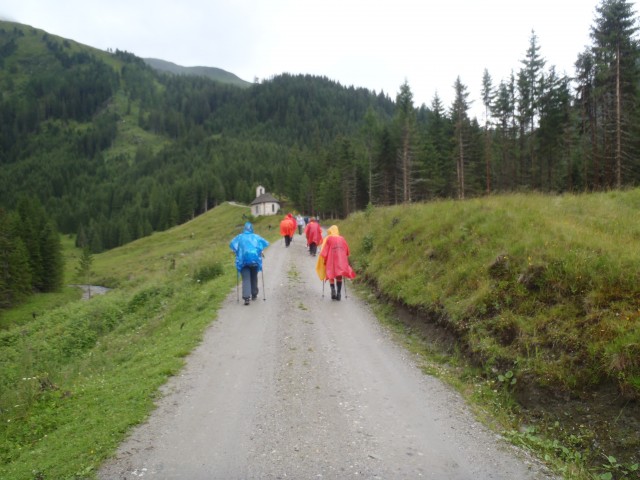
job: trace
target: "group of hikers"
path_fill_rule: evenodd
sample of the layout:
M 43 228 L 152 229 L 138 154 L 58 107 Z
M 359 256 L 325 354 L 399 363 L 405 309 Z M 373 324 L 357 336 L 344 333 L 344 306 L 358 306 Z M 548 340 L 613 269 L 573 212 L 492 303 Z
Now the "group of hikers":
M 340 234 L 337 226 L 333 225 L 328 229 L 326 237 L 322 237 L 322 229 L 317 218 L 311 217 L 294 216 L 289 212 L 280 223 L 280 233 L 284 240 L 285 247 L 289 247 L 294 237 L 297 228 L 299 236 L 305 235 L 309 254 L 315 258 L 320 246 L 320 252 L 316 265 L 316 272 L 319 278 L 323 283 L 328 280 L 330 287 L 332 300 L 340 301 L 344 277 L 354 279 L 355 273 L 349 263 L 349 247 L 346 241 Z M 238 273 L 242 278 L 242 297 L 245 305 L 250 305 L 251 300 L 256 300 L 259 292 L 258 283 L 258 272 L 262 271 L 263 250 L 269 246 L 269 242 L 254 232 L 252 222 L 246 222 L 242 233 L 233 238 L 230 243 L 230 247 L 235 256 L 235 263 Z

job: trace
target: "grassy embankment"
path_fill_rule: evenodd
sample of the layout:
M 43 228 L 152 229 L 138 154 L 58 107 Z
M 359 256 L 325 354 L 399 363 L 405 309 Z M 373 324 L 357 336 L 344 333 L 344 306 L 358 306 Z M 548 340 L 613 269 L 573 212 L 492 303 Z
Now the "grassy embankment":
M 640 346 L 640 190 L 576 196 L 509 195 L 460 202 L 452 201 L 370 210 L 356 214 L 340 224 L 342 234 L 348 239 L 356 269 L 384 300 L 393 300 L 410 311 L 402 330 L 415 340 L 412 348 L 420 352 L 431 351 L 429 371 L 452 380 L 467 397 L 500 414 L 503 423 L 496 428 L 505 429 L 513 441 L 536 450 L 563 471 L 567 478 L 588 478 L 597 471 L 597 478 L 635 478 L 640 446 Z M 439 366 L 432 361 L 440 350 L 427 340 L 430 334 L 441 339 L 443 330 L 448 335 L 447 352 Z M 454 358 L 465 359 L 466 368 L 452 366 Z
M 424 355 L 425 369 L 454 383 L 485 414 L 515 442 L 529 446 L 565 472 L 565 478 L 592 478 L 592 472 L 623 478 L 638 450 L 638 438 L 629 414 L 638 396 L 638 351 L 639 319 L 637 285 L 639 222 L 634 218 L 640 202 L 640 191 L 573 197 L 514 196 L 379 209 L 357 214 L 339 224 L 353 251 L 353 259 L 361 278 L 369 280 L 384 297 L 411 307 L 414 329 L 399 329 L 410 348 Z M 130 427 L 142 421 L 151 410 L 160 385 L 178 371 L 236 280 L 227 243 L 240 228 L 245 210 L 225 204 L 187 224 L 94 257 L 92 283 L 116 288 L 108 294 L 82 303 L 76 290 L 37 298 L 34 303 L 2 315 L 0 323 L 0 409 L 0 478 L 90 478 L 102 461 L 112 453 Z M 448 353 L 441 355 L 419 333 L 419 326 L 436 324 L 447 331 L 452 339 Z M 73 283 L 79 254 L 69 244 L 68 283 Z M 631 454 L 610 462 L 598 452 L 611 453 L 608 447 Z M 255 225 L 260 234 L 277 238 L 277 231 L 267 231 L 268 218 Z M 591 410 L 594 398 L 603 400 L 604 410 Z M 613 390 L 615 399 L 599 395 Z M 470 366 L 464 363 L 468 356 L 476 361 Z M 530 427 L 518 429 L 523 418 Z
M 91 478 L 102 461 L 113 452 L 131 426 L 140 423 L 151 410 L 160 385 L 181 368 L 185 357 L 199 342 L 206 327 L 214 320 L 216 310 L 235 284 L 236 278 L 228 241 L 241 230 L 243 213 L 249 214 L 249 208 L 223 205 L 187 224 L 93 257 L 91 283 L 115 288 L 106 295 L 93 297 L 90 301 L 81 301 L 79 289 L 69 288 L 59 294 L 37 296 L 32 302 L 0 316 L 0 474 L 1 479 L 48 479 Z M 74 273 L 79 264 L 79 254 L 65 238 L 66 266 L 66 283 L 77 283 Z M 276 233 L 267 231 L 267 219 L 255 223 L 256 231 L 268 238 Z

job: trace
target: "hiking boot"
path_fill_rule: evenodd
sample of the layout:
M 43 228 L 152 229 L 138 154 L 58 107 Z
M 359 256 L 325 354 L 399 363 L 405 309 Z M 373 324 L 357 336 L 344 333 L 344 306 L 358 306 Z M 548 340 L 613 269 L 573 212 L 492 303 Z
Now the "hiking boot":
M 250 304 L 250 300 L 249 297 L 245 297 L 247 298 L 244 298 L 244 305 L 248 305 Z
M 336 294 L 336 290 L 334 284 L 330 284 L 331 294 L 331 298 L 332 300 L 336 300 L 337 298 Z
M 257 299 L 257 295 L 252 295 L 251 300 L 255 301 Z

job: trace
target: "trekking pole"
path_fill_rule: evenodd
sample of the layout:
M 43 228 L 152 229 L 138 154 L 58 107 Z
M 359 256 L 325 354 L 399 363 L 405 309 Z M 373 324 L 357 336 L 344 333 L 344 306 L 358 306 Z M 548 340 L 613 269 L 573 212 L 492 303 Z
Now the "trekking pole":
M 239 273 L 237 270 L 236 285 L 237 299 L 237 303 L 239 303 Z
M 347 290 L 347 281 L 345 277 L 343 284 L 344 284 L 345 294 L 345 299 L 349 298 L 348 297 Z
M 324 294 L 325 280 L 323 280 L 322 283 L 323 287 L 322 288 L 322 298 L 324 298 Z
M 261 270 L 262 283 L 263 297 L 263 301 L 266 301 L 266 294 L 264 284 L 264 272 L 265 271 Z

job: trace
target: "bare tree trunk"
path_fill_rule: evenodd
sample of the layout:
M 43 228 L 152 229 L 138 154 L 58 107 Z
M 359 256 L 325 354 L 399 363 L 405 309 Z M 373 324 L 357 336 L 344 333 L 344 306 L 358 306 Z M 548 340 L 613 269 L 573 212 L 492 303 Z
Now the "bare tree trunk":
M 489 196 L 491 192 L 491 177 L 490 168 L 491 158 L 490 160 L 491 152 L 491 140 L 489 136 L 489 132 L 488 128 L 485 128 L 485 159 L 486 181 L 486 192 Z
M 408 135 L 405 135 L 402 155 L 403 155 L 402 161 L 403 167 L 403 203 L 411 203 L 411 187 L 410 183 L 411 175 L 409 145 L 409 140 Z
M 621 103 L 621 92 L 620 79 L 621 75 L 620 68 L 620 47 L 618 44 L 616 54 L 616 154 L 616 187 L 621 189 L 621 175 L 622 153 L 622 136 L 621 132 L 622 128 L 621 121 L 621 112 L 622 108 Z
M 459 146 L 459 153 L 457 163 L 458 190 L 458 199 L 464 199 L 465 192 L 464 177 L 464 145 L 463 136 L 461 131 L 458 138 Z
M 368 177 L 369 189 L 368 202 L 369 204 L 373 204 L 373 183 L 372 162 L 372 155 L 370 149 L 368 150 L 369 166 Z

